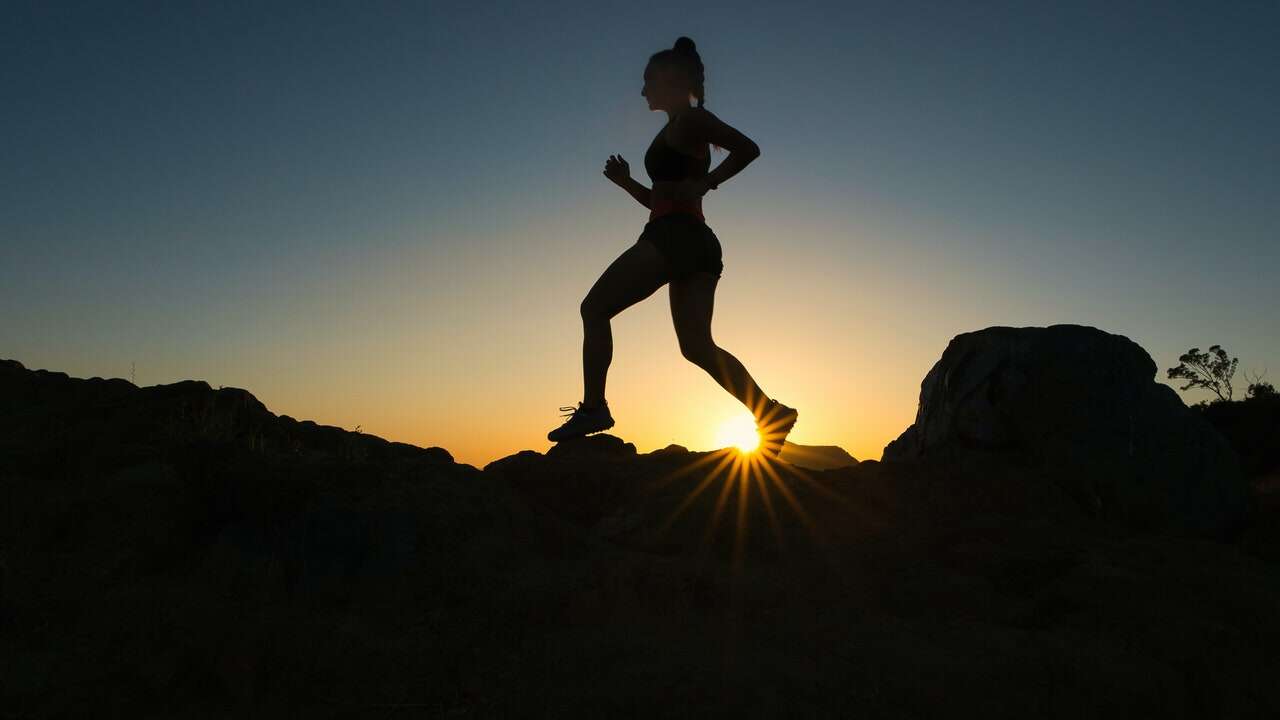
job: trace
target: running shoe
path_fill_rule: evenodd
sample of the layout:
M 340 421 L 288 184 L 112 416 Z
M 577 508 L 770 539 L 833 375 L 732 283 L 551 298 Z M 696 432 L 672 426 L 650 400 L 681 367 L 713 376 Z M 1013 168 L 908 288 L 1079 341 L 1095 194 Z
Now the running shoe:
M 758 430 L 760 434 L 760 449 L 762 453 L 774 459 L 778 459 L 786 438 L 798 419 L 798 411 L 775 400 L 770 400 L 769 404 L 763 408 L 757 421 Z
M 606 402 L 597 407 L 585 408 L 580 401 L 577 406 L 565 406 L 558 408 L 562 411 L 569 411 L 561 417 L 569 417 L 562 426 L 549 432 L 547 436 L 549 441 L 558 442 L 611 428 L 615 424 Z

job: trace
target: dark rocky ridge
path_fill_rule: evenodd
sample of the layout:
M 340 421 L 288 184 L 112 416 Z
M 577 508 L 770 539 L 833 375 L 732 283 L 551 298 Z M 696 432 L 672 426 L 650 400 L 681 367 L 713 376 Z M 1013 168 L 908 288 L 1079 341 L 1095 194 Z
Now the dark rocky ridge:
M 1185 526 L 1127 522 L 1131 515 L 1098 513 L 1061 481 L 990 452 L 951 463 L 869 461 L 817 473 L 783 462 L 742 468 L 732 452 L 690 452 L 676 445 L 643 455 L 618 437 L 600 435 L 503 458 L 477 471 L 436 448 L 425 449 L 273 415 L 248 393 L 192 381 L 139 389 L 122 380 L 80 380 L 4 361 L 0 374 L 0 700 L 17 717 L 300 714 L 322 717 L 671 716 L 934 717 L 946 712 L 994 717 L 1275 717 L 1280 703 L 1273 679 L 1280 668 L 1280 571 L 1274 502 L 1252 503 L 1232 534 L 1211 539 Z

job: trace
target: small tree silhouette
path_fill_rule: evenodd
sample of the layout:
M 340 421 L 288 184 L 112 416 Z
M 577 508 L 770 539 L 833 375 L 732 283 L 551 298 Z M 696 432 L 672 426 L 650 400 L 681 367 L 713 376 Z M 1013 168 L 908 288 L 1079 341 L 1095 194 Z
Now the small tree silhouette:
M 1179 366 L 1167 369 L 1168 379 L 1184 379 L 1189 382 L 1180 389 L 1185 391 L 1196 386 L 1214 392 L 1220 401 L 1228 401 L 1232 399 L 1233 390 L 1230 384 L 1238 363 L 1238 358 L 1228 358 L 1227 352 L 1218 345 L 1209 347 L 1208 353 L 1193 347 L 1179 358 Z
M 1251 377 L 1247 371 L 1245 373 L 1245 378 L 1248 385 L 1245 398 L 1248 399 L 1267 397 L 1274 397 L 1277 393 L 1273 385 L 1269 382 L 1262 380 L 1266 372 L 1264 368 L 1264 371 Z

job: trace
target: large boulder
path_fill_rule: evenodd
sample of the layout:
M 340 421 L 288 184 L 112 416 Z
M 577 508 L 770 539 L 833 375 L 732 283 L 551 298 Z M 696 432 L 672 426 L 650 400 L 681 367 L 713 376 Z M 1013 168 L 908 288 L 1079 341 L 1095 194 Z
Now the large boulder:
M 1154 381 L 1157 366 L 1144 349 L 1126 337 L 1079 325 L 1055 325 L 1047 327 L 992 327 L 955 336 L 922 382 L 916 422 L 884 449 L 883 461 L 961 468 L 972 474 L 992 472 L 992 468 L 1015 467 L 1031 482 L 1049 481 L 1064 490 L 1086 514 L 1136 529 L 1218 535 L 1234 530 L 1245 514 L 1248 494 L 1236 455 L 1222 436 L 1182 402 L 1172 388 Z

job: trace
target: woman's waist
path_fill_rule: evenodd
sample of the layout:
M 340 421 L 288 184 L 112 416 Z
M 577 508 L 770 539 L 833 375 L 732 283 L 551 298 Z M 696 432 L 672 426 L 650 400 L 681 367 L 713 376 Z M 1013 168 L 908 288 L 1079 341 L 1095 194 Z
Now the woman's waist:
M 693 215 L 705 221 L 701 206 L 701 199 L 665 198 L 660 197 L 652 200 L 651 207 L 650 220 L 673 213 L 681 213 Z

